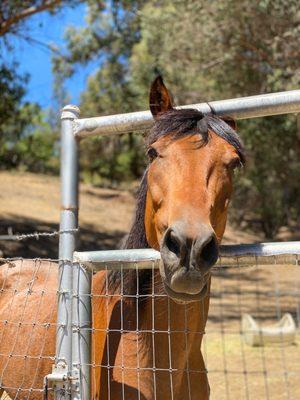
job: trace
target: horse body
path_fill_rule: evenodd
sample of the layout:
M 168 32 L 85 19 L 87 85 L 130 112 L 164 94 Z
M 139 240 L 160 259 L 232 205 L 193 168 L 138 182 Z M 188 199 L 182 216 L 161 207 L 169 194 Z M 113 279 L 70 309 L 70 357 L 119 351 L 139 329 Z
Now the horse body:
M 0 340 L 1 355 L 0 360 L 0 382 L 11 398 L 26 399 L 42 399 L 43 379 L 51 370 L 52 360 L 55 354 L 56 311 L 57 265 L 52 262 L 24 260 L 10 262 L 0 267 L 0 316 L 1 321 Z M 29 389 L 38 389 L 32 391 Z
M 152 85 L 150 95 L 150 109 L 156 121 L 146 140 L 150 162 L 141 183 L 134 223 L 128 237 L 126 247 L 133 248 L 153 247 L 161 252 L 162 260 L 159 271 L 139 270 L 100 272 L 93 276 L 92 299 L 93 324 L 92 343 L 92 400 L 176 400 L 207 400 L 209 396 L 209 387 L 201 349 L 201 344 L 207 319 L 209 304 L 211 269 L 218 257 L 218 250 L 225 228 L 229 201 L 231 196 L 233 170 L 244 161 L 243 149 L 235 130 L 234 122 L 212 116 L 205 116 L 196 110 L 173 110 L 171 98 L 160 77 Z M 0 342 L 0 382 L 12 398 L 37 400 L 42 398 L 42 384 L 44 376 L 49 373 L 55 351 L 57 264 L 38 261 L 18 261 L 0 267 L 0 319 L 1 323 Z

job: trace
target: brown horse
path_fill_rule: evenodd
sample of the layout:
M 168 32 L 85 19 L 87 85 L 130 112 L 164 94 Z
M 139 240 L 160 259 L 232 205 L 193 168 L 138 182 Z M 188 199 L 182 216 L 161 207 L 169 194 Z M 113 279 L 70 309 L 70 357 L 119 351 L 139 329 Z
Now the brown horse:
M 93 281 L 93 300 L 92 399 L 131 400 L 195 399 L 202 400 L 209 398 L 209 388 L 206 371 L 200 348 L 208 313 L 211 269 L 218 257 L 218 248 L 225 229 L 228 206 L 231 195 L 233 170 L 244 163 L 243 149 L 233 122 L 213 116 L 205 116 L 196 110 L 189 109 L 173 110 L 170 94 L 159 76 L 152 85 L 150 95 L 150 108 L 155 120 L 154 126 L 146 138 L 147 150 L 150 162 L 142 180 L 138 197 L 136 215 L 133 226 L 127 240 L 127 248 L 153 247 L 161 252 L 162 260 L 159 270 L 140 270 L 101 272 L 95 275 Z M 55 353 L 55 298 L 57 269 L 54 264 L 40 263 L 38 267 L 28 260 L 1 267 L 3 284 L 0 299 L 0 318 L 4 334 L 0 332 L 0 377 L 2 385 L 10 395 L 22 399 L 41 399 L 41 392 L 29 388 L 41 388 L 43 377 L 49 372 L 51 361 L 48 356 Z M 13 281 L 21 288 L 16 290 Z

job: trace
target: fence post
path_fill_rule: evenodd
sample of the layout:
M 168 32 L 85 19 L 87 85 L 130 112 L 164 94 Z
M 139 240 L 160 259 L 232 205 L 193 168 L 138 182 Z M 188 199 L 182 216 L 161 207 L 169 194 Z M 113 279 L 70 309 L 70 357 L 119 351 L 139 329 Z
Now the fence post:
M 92 276 L 91 272 L 79 263 L 73 263 L 73 298 L 72 317 L 73 323 L 72 346 L 73 377 L 78 377 L 77 385 L 73 386 L 72 400 L 87 400 L 91 398 L 90 385 L 91 355 L 91 330 L 92 326 L 91 299 L 91 288 Z
M 54 375 L 63 376 L 63 371 L 65 371 L 64 377 L 53 382 L 55 396 L 56 400 L 68 400 L 72 398 L 72 387 L 71 383 L 72 369 L 72 309 L 73 287 L 73 254 L 75 249 L 78 224 L 78 144 L 73 132 L 73 123 L 74 119 L 78 118 L 80 111 L 76 106 L 70 105 L 63 108 L 61 116 L 61 200 L 60 230 L 64 232 L 60 234 L 59 249 L 59 275 L 58 298 L 57 325 L 56 348 L 56 358 Z

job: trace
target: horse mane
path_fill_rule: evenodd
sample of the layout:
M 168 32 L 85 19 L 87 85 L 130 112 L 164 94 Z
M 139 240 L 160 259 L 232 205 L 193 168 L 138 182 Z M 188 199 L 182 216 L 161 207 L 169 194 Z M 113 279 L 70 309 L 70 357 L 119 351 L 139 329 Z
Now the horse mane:
M 215 115 L 205 115 L 201 112 L 194 109 L 173 109 L 164 113 L 159 116 L 149 134 L 146 138 L 146 145 L 150 146 L 160 138 L 167 135 L 171 135 L 172 140 L 176 140 L 184 136 L 199 135 L 199 145 L 205 145 L 210 139 L 209 131 L 213 132 L 233 146 L 236 149 L 243 165 L 245 162 L 245 153 L 241 140 L 236 132 L 226 121 L 232 121 L 232 119 L 228 117 L 221 118 Z
M 149 288 L 149 284 L 152 274 L 152 270 L 148 270 L 127 270 L 123 271 L 119 270 L 113 270 L 108 272 L 108 287 L 110 291 L 114 293 L 119 292 L 122 284 L 124 295 L 133 295 L 137 294 L 137 289 L 139 289 L 139 294 L 144 294 L 148 292 Z M 144 173 L 136 197 L 136 209 L 134 218 L 131 229 L 122 248 L 126 249 L 145 248 L 150 248 L 146 238 L 144 219 L 146 202 L 147 188 L 147 177 L 148 167 Z M 139 282 L 139 288 L 137 288 L 137 281 Z
M 160 115 L 156 120 L 152 128 L 146 138 L 146 146 L 150 146 L 160 138 L 169 134 L 174 141 L 184 136 L 199 135 L 199 146 L 204 146 L 210 139 L 209 131 L 212 131 L 230 144 L 236 149 L 243 165 L 245 162 L 245 154 L 242 142 L 234 129 L 226 122 L 222 119 L 214 115 L 204 115 L 200 111 L 193 109 L 173 109 Z M 129 270 L 123 271 L 117 270 L 113 270 L 108 273 L 108 284 L 109 290 L 113 292 L 120 291 L 121 284 L 123 287 L 123 294 L 132 296 L 138 293 L 143 295 L 149 293 L 152 270 L 143 269 L 145 270 Z M 148 168 L 146 168 L 140 184 L 137 196 L 135 217 L 124 247 L 125 249 L 142 248 L 148 248 L 149 246 L 146 238 L 144 220 L 147 190 L 147 176 Z M 140 286 L 137 289 L 137 280 Z

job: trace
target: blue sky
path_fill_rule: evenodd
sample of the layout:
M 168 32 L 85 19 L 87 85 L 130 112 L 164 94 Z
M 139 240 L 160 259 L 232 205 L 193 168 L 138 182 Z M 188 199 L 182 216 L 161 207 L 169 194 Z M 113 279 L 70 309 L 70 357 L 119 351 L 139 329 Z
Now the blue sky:
M 51 52 L 45 47 L 36 43 L 30 43 L 18 37 L 11 37 L 14 47 L 14 54 L 5 53 L 5 57 L 9 62 L 14 58 L 20 63 L 19 72 L 24 73 L 29 73 L 30 79 L 28 86 L 28 92 L 25 99 L 39 103 L 43 108 L 47 108 L 55 103 L 53 97 L 52 89 L 53 79 L 51 69 Z M 32 16 L 26 25 L 27 29 L 30 27 L 30 31 L 23 30 L 20 34 L 27 34 L 31 37 L 47 44 L 56 44 L 56 46 L 63 46 L 64 42 L 63 36 L 65 28 L 69 25 L 78 26 L 84 25 L 85 5 L 82 4 L 73 9 L 69 8 L 64 8 L 60 13 L 53 16 L 45 12 Z M 73 104 L 79 104 L 79 94 L 85 86 L 86 78 L 93 71 L 93 66 L 91 65 L 85 68 L 79 68 L 77 73 L 73 77 L 67 81 L 66 86 L 70 95 L 70 99 Z

